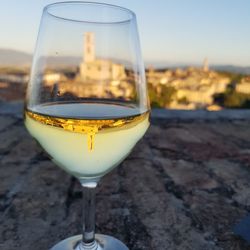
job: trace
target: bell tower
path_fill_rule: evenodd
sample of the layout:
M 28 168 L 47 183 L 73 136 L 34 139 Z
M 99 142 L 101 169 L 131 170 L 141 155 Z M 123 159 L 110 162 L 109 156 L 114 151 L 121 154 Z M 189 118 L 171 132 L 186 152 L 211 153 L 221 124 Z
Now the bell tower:
M 209 65 L 208 60 L 209 59 L 205 58 L 203 64 L 203 70 L 204 72 L 208 72 L 209 70 Z
M 94 33 L 92 32 L 85 32 L 84 35 L 84 42 L 83 46 L 84 50 L 83 59 L 84 57 L 84 63 L 92 62 L 95 61 L 95 40 Z

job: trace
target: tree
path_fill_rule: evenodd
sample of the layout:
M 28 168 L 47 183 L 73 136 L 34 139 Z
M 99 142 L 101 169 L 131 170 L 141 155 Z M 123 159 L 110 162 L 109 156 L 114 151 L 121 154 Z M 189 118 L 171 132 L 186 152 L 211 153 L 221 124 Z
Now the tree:
M 176 89 L 174 87 L 170 87 L 165 85 L 159 85 L 161 86 L 161 90 L 160 93 L 157 93 L 156 89 L 154 88 L 152 84 L 149 84 L 148 89 L 149 96 L 152 108 L 164 108 L 169 105 L 172 101 L 176 93 Z
M 250 94 L 241 93 L 237 92 L 236 91 L 234 88 L 230 87 L 223 93 L 214 95 L 214 102 L 219 105 L 226 108 L 249 108 L 250 106 Z

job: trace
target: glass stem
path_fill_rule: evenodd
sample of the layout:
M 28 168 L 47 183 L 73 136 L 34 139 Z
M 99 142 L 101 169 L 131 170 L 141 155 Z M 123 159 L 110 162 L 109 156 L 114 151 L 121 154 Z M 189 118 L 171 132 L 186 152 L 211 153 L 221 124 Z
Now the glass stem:
M 83 219 L 82 236 L 81 249 L 84 250 L 86 249 L 91 250 L 97 249 L 98 245 L 95 239 L 95 201 L 96 189 L 97 183 L 91 183 L 90 185 L 86 183 L 84 183 L 83 185 L 82 183 L 83 191 Z

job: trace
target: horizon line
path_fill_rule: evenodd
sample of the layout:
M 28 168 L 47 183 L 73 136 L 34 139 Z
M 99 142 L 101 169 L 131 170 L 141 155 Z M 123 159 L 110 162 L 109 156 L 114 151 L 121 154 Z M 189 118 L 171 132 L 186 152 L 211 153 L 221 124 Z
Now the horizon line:
M 189 62 L 181 61 L 170 61 L 159 59 L 160 60 L 152 59 L 145 59 L 143 60 L 146 68 L 146 64 L 147 66 L 148 67 L 153 66 L 162 68 L 163 67 L 178 67 L 199 66 L 197 65 L 202 66 L 205 58 L 209 59 L 208 55 L 207 57 L 205 57 L 198 62 L 198 61 Z M 229 63 L 224 62 L 226 63 L 209 63 L 209 67 L 228 66 L 239 67 L 246 68 L 250 67 L 250 63 L 249 65 L 241 64 L 235 64 L 228 62 Z M 33 52 L 29 51 L 22 50 L 14 48 L 0 47 L 0 50 L 6 50 L 16 52 L 23 53 L 29 56 L 33 57 Z M 77 58 L 81 56 L 71 55 L 61 56 L 63 57 L 68 57 Z M 5 66 L 1 64 L 0 62 L 0 66 Z

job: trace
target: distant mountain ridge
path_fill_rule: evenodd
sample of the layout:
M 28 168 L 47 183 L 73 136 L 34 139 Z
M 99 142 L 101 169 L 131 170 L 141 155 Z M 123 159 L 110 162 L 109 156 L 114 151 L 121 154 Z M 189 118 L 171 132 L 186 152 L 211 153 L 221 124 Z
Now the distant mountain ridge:
M 14 66 L 16 67 L 21 66 L 19 67 L 26 66 L 30 66 L 32 62 L 32 55 L 28 53 L 15 50 L 7 49 L 0 49 L 0 66 Z M 48 58 L 48 63 L 51 65 L 58 65 L 62 66 L 67 65 L 79 65 L 81 59 L 80 57 L 66 56 L 53 56 Z
M 32 55 L 28 53 L 20 51 L 9 49 L 0 49 L 0 66 L 16 66 L 14 67 L 30 66 L 32 62 Z M 222 71 L 226 71 L 236 73 L 246 74 L 250 74 L 250 66 L 246 66 L 226 65 L 210 65 L 210 68 L 214 70 Z M 53 65 L 54 64 L 59 65 L 64 65 L 68 64 L 75 65 L 79 65 L 82 59 L 78 57 L 69 56 L 59 57 L 54 56 L 49 58 L 48 62 Z M 167 68 L 172 68 L 179 67 L 184 68 L 189 66 L 187 65 L 180 65 L 168 63 L 160 62 L 155 62 L 151 64 L 147 62 L 147 65 L 152 65 L 153 67 L 162 69 Z M 196 66 L 199 67 L 199 65 Z
M 32 61 L 32 55 L 27 53 L 15 50 L 9 49 L 0 49 L 0 66 L 23 66 L 30 65 Z
M 152 67 L 159 70 L 170 69 L 179 68 L 184 69 L 191 66 L 194 67 L 200 68 L 204 66 L 203 65 L 198 63 L 194 64 L 193 63 L 189 65 L 187 64 L 180 63 L 162 62 L 146 62 L 146 66 L 149 68 L 150 67 Z M 222 71 L 241 74 L 250 74 L 250 66 L 245 66 L 229 65 L 231 64 L 225 65 L 219 65 L 213 64 L 208 67 L 212 70 L 218 71 Z
M 229 65 L 212 65 L 211 68 L 212 69 L 219 71 L 223 71 L 235 73 L 248 74 L 250 74 L 250 66 L 244 66 L 246 67 L 241 66 Z

